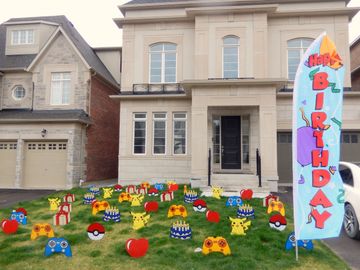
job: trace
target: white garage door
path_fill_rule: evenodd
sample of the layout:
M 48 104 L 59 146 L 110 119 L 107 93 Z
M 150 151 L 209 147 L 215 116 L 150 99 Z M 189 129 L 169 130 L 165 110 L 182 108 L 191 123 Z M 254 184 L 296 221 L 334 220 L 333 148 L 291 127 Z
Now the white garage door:
M 15 142 L 1 142 L 0 140 L 0 188 L 14 188 L 14 186 L 16 175 L 16 163 L 17 143 Z
M 66 187 L 67 177 L 67 141 L 50 141 L 48 142 L 26 142 L 25 145 L 24 156 L 25 154 L 23 177 L 23 186 L 26 188 L 53 189 L 61 189 Z

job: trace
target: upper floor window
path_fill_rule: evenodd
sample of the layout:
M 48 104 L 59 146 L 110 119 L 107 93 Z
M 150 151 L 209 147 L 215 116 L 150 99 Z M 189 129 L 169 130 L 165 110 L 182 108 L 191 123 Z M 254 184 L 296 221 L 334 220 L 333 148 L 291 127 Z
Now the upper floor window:
M 150 46 L 150 83 L 176 83 L 176 48 L 177 48 L 176 44 L 168 43 L 158 43 Z
M 71 77 L 71 73 L 69 72 L 58 72 L 54 73 L 51 73 L 51 96 L 50 101 L 51 105 L 67 105 L 70 103 Z
M 298 38 L 287 41 L 287 45 L 288 75 L 288 79 L 291 80 L 295 80 L 296 71 L 302 57 L 305 53 L 309 46 L 310 46 L 314 39 L 308 38 Z
M 223 39 L 223 78 L 238 78 L 239 76 L 239 38 L 236 36 L 225 36 Z
M 16 100 L 20 100 L 24 98 L 25 96 L 25 89 L 22 85 L 18 85 L 14 87 L 13 90 L 12 94 L 14 99 Z
M 11 44 L 14 45 L 33 44 L 34 42 L 34 31 L 32 30 L 13 30 L 11 33 Z

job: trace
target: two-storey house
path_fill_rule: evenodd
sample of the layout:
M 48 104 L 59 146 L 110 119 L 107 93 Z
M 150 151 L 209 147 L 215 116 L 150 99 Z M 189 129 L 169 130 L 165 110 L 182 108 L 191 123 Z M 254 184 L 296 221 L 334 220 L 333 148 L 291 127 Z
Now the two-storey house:
M 355 144 L 359 145 L 360 115 L 360 94 L 351 91 L 348 37 L 348 22 L 358 10 L 346 7 L 346 0 L 203 0 L 199 1 L 171 0 L 133 0 L 119 7 L 125 18 L 114 20 L 123 31 L 123 50 L 121 94 L 112 97 L 120 102 L 119 180 L 122 184 L 147 180 L 154 182 L 172 179 L 181 182 L 190 182 L 204 186 L 210 183 L 224 186 L 258 188 L 258 173 L 262 175 L 262 190 L 277 190 L 279 180 L 284 184 L 292 182 L 291 169 L 292 88 L 298 63 L 311 42 L 324 30 L 333 39 L 346 65 L 344 113 L 343 129 L 345 138 Z
M 100 48 L 95 50 L 90 47 L 65 16 L 50 16 L 48 17 L 18 18 L 12 19 L 0 25 L 0 188 L 36 188 L 57 189 L 70 188 L 79 184 L 80 178 L 86 181 L 117 178 L 117 167 L 119 120 L 119 106 L 108 97 L 118 93 L 120 80 L 120 48 Z

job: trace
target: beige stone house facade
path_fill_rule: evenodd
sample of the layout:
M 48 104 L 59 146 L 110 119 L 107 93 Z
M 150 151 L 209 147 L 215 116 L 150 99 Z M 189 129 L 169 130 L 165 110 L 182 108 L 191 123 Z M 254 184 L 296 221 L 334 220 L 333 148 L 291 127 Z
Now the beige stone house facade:
M 99 48 L 95 50 L 89 46 L 65 16 L 50 16 L 48 17 L 22 18 L 11 19 L 0 25 L 0 188 L 68 189 L 79 184 L 80 178 L 87 181 L 113 178 L 117 177 L 118 114 L 119 108 L 108 96 L 119 93 L 120 73 L 120 48 Z M 104 64 L 110 57 L 112 60 L 111 65 Z
M 345 63 L 350 63 L 348 40 L 348 22 L 358 10 L 346 7 L 347 1 L 335 0 L 330 1 L 262 0 L 204 0 L 200 1 L 148 0 L 133 0 L 119 7 L 124 17 L 114 20 L 123 31 L 121 95 L 111 96 L 120 103 L 119 183 L 132 183 L 146 180 L 155 182 L 169 179 L 206 186 L 210 177 L 211 184 L 226 186 L 258 188 L 257 148 L 261 158 L 262 190 L 277 190 L 279 184 L 291 183 L 291 142 L 292 88 L 297 65 L 309 44 L 325 30 L 335 42 Z M 360 115 L 360 92 L 351 91 L 350 68 L 346 65 L 344 115 L 343 129 L 347 140 L 353 141 L 352 147 L 359 147 Z

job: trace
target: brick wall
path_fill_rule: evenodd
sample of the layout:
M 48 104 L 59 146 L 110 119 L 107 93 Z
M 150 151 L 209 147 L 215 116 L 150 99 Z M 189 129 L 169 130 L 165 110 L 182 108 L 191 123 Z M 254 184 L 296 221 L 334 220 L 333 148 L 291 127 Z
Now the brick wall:
M 91 80 L 90 114 L 91 119 L 93 123 L 87 130 L 86 160 L 87 168 L 86 176 L 87 181 L 110 179 L 111 178 L 117 178 L 118 170 L 118 155 L 119 133 L 119 111 L 120 107 L 118 103 L 109 98 L 109 95 L 116 94 L 115 89 L 106 84 L 99 78 L 95 76 Z
M 360 66 L 360 41 L 358 41 L 350 48 L 351 60 L 351 71 L 352 71 L 358 67 Z M 360 91 L 360 70 L 357 70 L 357 71 L 351 74 L 352 88 L 353 91 Z

